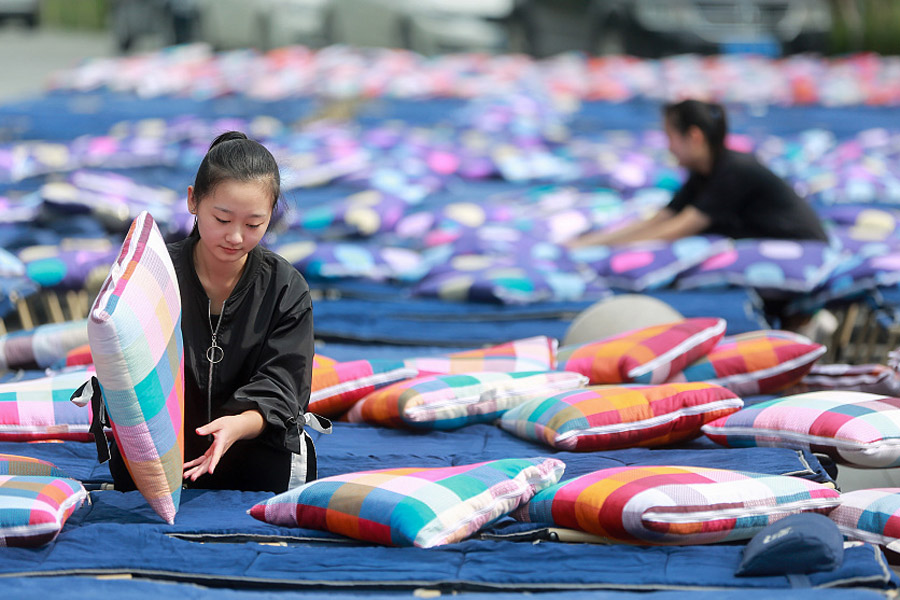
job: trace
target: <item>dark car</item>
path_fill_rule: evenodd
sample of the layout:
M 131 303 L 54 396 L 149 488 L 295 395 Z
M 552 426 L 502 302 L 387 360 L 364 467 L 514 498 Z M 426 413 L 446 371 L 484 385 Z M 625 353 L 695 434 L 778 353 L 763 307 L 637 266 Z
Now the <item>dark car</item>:
M 597 54 L 622 53 L 645 57 L 658 57 L 669 54 L 686 53 L 732 53 L 743 52 L 774 56 L 803 52 L 824 52 L 827 48 L 832 22 L 831 9 L 827 0 L 593 0 L 590 9 L 591 31 L 588 50 Z

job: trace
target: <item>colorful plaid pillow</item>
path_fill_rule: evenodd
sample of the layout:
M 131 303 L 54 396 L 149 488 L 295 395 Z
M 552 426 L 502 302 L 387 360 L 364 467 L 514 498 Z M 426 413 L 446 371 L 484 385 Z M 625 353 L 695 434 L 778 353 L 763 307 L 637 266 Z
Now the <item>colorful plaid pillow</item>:
M 67 477 L 63 472 L 50 462 L 35 458 L 0 453 L 0 476 L 6 475 L 21 476 Z
M 145 210 L 133 221 L 121 251 L 91 309 L 88 325 L 90 345 L 96 371 L 112 430 L 126 466 L 137 487 L 156 512 L 167 522 L 172 524 L 179 505 L 183 468 L 183 440 L 184 366 L 181 327 L 181 302 L 176 274 L 164 241 L 152 217 Z
M 673 443 L 701 435 L 701 425 L 737 411 L 743 406 L 743 401 L 724 387 L 703 383 L 686 383 L 649 386 L 600 386 L 565 392 L 546 398 L 539 398 L 512 408 L 502 415 L 498 423 L 501 428 L 521 438 L 540 442 L 559 449 L 583 451 L 608 450 L 639 446 L 652 447 Z
M 313 368 L 324 367 L 336 364 L 338 361 L 332 358 L 315 353 L 313 357 Z
M 419 373 L 416 369 L 404 366 L 403 361 L 379 360 L 355 360 L 357 361 L 337 362 L 330 365 L 313 367 L 312 380 L 312 389 L 308 411 L 330 417 L 342 415 L 358 400 L 376 389 L 397 381 L 411 379 Z
M 512 407 L 536 398 L 543 398 L 586 385 L 586 378 L 576 373 L 557 371 L 542 372 L 488 372 L 426 376 L 396 383 L 370 394 L 355 404 L 346 415 L 351 422 L 365 422 L 391 427 L 407 427 L 445 430 L 454 429 L 470 424 L 491 422 Z
M 826 390 L 849 391 L 859 391 L 888 396 L 900 396 L 900 374 L 888 365 L 878 364 L 864 364 L 858 365 L 839 363 L 832 364 L 814 364 L 806 375 L 798 383 L 782 391 L 787 395 Z
M 0 337 L 0 370 L 41 369 L 52 367 L 65 359 L 70 350 L 88 343 L 87 320 L 78 320 L 67 322 L 41 325 L 29 330 L 17 331 Z
M 655 545 L 686 545 L 725 542 L 752 538 L 762 528 L 790 514 L 809 511 L 826 513 L 840 503 L 840 493 L 821 484 L 796 477 L 686 466 L 646 466 L 642 467 L 618 467 L 600 470 L 561 483 L 537 493 L 528 504 L 513 512 L 512 516 L 521 521 L 547 523 L 595 534 L 604 542 Z
M 900 398 L 857 392 L 822 391 L 794 395 L 759 403 L 703 426 L 703 431 L 710 439 L 724 446 L 737 447 L 773 446 L 807 450 L 828 455 L 836 462 L 864 467 L 883 468 L 900 466 Z
M 93 369 L 88 368 L 43 377 L 0 384 L 0 441 L 20 441 L 58 439 L 82 441 L 89 441 L 93 438 L 89 432 L 91 420 L 91 407 L 80 407 L 70 402 L 70 397 L 93 373 Z
M 726 328 L 725 320 L 716 318 L 693 318 L 671 323 L 652 326 L 630 331 L 594 342 L 559 348 L 557 369 L 577 372 L 589 377 L 591 384 L 609 384 L 634 382 L 649 384 L 662 383 L 675 375 L 688 365 L 709 352 L 721 340 Z
M 849 491 L 842 494 L 841 504 L 827 515 L 837 524 L 841 532 L 848 538 L 884 546 L 895 552 L 900 552 L 900 488 L 873 488 Z
M 295 526 L 328 531 L 356 539 L 391 546 L 413 546 L 427 548 L 460 541 L 470 536 L 486 525 L 528 501 L 536 492 L 556 483 L 566 467 L 561 461 L 550 458 L 504 459 L 468 465 L 436 468 L 399 468 L 350 473 L 320 479 L 285 492 L 252 507 L 248 514 L 262 521 L 281 526 Z
M 669 381 L 705 381 L 726 387 L 742 396 L 776 393 L 799 382 L 811 369 L 815 361 L 825 353 L 827 348 L 795 333 L 785 331 L 763 330 L 725 337 L 705 356 L 684 368 L 682 372 L 672 377 Z
M 406 366 L 416 368 L 419 375 L 436 374 L 455 374 L 490 371 L 512 372 L 523 371 L 543 371 L 555 369 L 558 340 L 544 336 L 536 336 L 484 348 L 452 353 L 442 356 L 411 358 L 403 361 Z
M 0 546 L 20 546 L 35 547 L 44 545 L 55 539 L 68 518 L 83 502 L 87 494 L 80 483 L 72 479 L 48 476 L 30 476 L 0 475 Z

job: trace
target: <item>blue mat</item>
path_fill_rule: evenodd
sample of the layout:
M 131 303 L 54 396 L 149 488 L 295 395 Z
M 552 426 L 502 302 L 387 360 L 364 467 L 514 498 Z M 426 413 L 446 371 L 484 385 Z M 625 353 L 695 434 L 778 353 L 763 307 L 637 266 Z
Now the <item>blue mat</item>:
M 340 299 L 321 298 L 314 301 L 314 319 L 317 339 L 336 341 L 371 342 L 400 345 L 452 346 L 461 347 L 503 343 L 512 340 L 541 335 L 562 339 L 572 320 L 578 313 L 592 305 L 594 301 L 538 303 L 522 306 L 479 303 L 467 303 L 404 297 L 401 289 L 391 285 L 361 282 L 345 282 L 317 288 L 335 290 L 341 293 Z M 768 328 L 760 309 L 758 296 L 751 290 L 738 288 L 705 291 L 685 291 L 665 290 L 647 294 L 666 302 L 686 317 L 721 317 L 727 320 L 727 335 Z
M 4 591 L 19 600 L 46 600 L 49 594 L 60 600 L 75 599 L 80 600 L 93 596 L 109 597 L 119 600 L 143 600 L 166 597 L 188 600 L 317 600 L 323 597 L 323 591 L 251 590 L 239 590 L 136 579 L 124 580 L 101 580 L 84 577 L 61 576 L 50 578 L 7 578 L 3 580 Z M 758 589 L 705 590 L 650 592 L 627 592 L 598 590 L 584 591 L 523 592 L 466 592 L 465 600 L 602 600 L 760 600 L 766 593 Z M 777 600 L 884 600 L 885 596 L 880 592 L 870 589 L 777 589 Z M 365 591 L 365 597 L 410 599 L 409 591 L 371 591 Z M 327 590 L 327 597 L 331 600 L 351 600 L 360 598 L 360 591 L 346 592 Z
M 74 513 L 56 541 L 40 549 L 0 548 L 0 579 L 9 577 L 24 595 L 56 587 L 63 575 L 120 575 L 239 588 L 354 590 L 370 594 L 427 587 L 449 592 L 526 592 L 586 590 L 709 590 L 753 590 L 844 585 L 878 588 L 894 587 L 897 582 L 877 547 L 863 545 L 848 549 L 840 570 L 803 577 L 736 578 L 732 573 L 742 557 L 743 544 L 684 547 L 641 547 L 551 543 L 553 531 L 541 525 L 522 524 L 505 517 L 469 541 L 431 549 L 389 548 L 369 545 L 324 532 L 274 526 L 252 519 L 245 511 L 272 494 L 260 492 L 184 490 L 174 526 L 163 524 L 139 493 L 93 490 L 88 504 Z M 491 425 L 472 425 L 456 431 L 419 433 L 337 422 L 331 436 L 316 435 L 321 476 L 391 466 L 437 466 L 472 463 L 502 457 L 552 455 L 567 463 L 565 479 L 605 467 L 648 464 L 693 464 L 729 468 L 752 468 L 758 472 L 789 473 L 828 482 L 813 455 L 775 448 L 632 449 L 592 453 L 559 452 L 513 436 Z M 75 477 L 110 478 L 96 462 L 94 444 L 69 442 L 61 444 L 1 443 L 0 452 L 29 455 L 51 460 Z
M 330 538 L 309 530 L 287 530 L 293 538 L 281 537 L 279 529 L 262 523 L 254 524 L 245 511 L 266 494 L 185 490 L 175 526 L 165 526 L 136 493 L 91 492 L 91 504 L 77 512 L 55 542 L 39 549 L 0 548 L 0 576 L 79 575 L 106 575 L 121 574 L 232 587 L 309 588 L 384 590 L 432 587 L 448 591 L 533 591 L 602 589 L 643 590 L 821 587 L 844 585 L 879 588 L 895 587 L 897 581 L 878 548 L 866 544 L 847 549 L 840 569 L 801 578 L 775 577 L 737 578 L 732 573 L 742 557 L 743 544 L 682 547 L 640 547 L 547 543 L 524 543 L 495 539 L 476 539 L 430 549 L 381 547 Z M 278 540 L 290 542 L 282 547 L 258 543 Z M 270 539 L 260 532 L 273 533 Z
M 4 139 L 68 140 L 83 135 L 105 135 L 112 126 L 122 121 L 138 120 L 156 118 L 171 119 L 188 115 L 201 115 L 205 118 L 271 116 L 286 122 L 307 118 L 317 107 L 317 100 L 298 98 L 274 102 L 266 102 L 235 96 L 207 99 L 167 97 L 163 98 L 141 98 L 132 94 L 104 91 L 90 92 L 52 92 L 30 99 L 0 106 L 0 135 Z
M 485 424 L 471 425 L 452 431 L 419 432 L 386 428 L 363 424 L 335 422 L 333 434 L 323 435 L 311 432 L 318 449 L 319 477 L 326 477 L 343 473 L 396 466 L 429 467 L 470 464 L 500 458 L 523 458 L 537 456 L 554 456 L 567 464 L 564 480 L 602 468 L 625 466 L 670 464 L 739 469 L 747 469 L 750 464 L 756 472 L 774 474 L 790 474 L 822 482 L 832 482 L 813 454 L 782 448 L 723 448 L 701 438 L 678 447 L 663 449 L 634 448 L 600 452 L 561 452 L 537 443 L 520 439 L 492 425 Z M 98 465 L 94 443 L 34 443 L 0 442 L 0 453 L 25 455 L 50 461 L 72 477 L 89 484 L 99 484 L 112 481 L 107 465 Z

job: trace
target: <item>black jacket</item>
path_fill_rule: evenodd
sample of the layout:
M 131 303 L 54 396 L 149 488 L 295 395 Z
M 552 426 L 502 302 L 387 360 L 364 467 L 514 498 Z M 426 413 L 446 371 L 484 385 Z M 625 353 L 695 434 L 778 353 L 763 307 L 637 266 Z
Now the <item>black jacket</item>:
M 194 268 L 192 253 L 199 236 L 195 234 L 168 246 L 178 279 L 182 304 L 181 324 L 184 348 L 184 459 L 189 461 L 201 456 L 212 440 L 196 434 L 195 429 L 221 416 L 238 414 L 248 409 L 259 409 L 268 425 L 258 438 L 236 441 L 222 457 L 214 474 L 204 474 L 188 487 L 223 489 L 264 490 L 277 493 L 316 477 L 315 449 L 310 437 L 302 435 L 305 412 L 309 401 L 314 347 L 312 309 L 308 285 L 300 273 L 283 258 L 258 246 L 249 253 L 242 276 L 224 305 L 217 331 L 217 345 L 222 348 L 222 360 L 211 366 L 206 354 L 213 340 L 208 298 Z M 135 490 L 135 485 L 114 442 L 111 446 L 110 469 L 117 489 L 123 491 Z M 311 425 L 322 431 L 323 419 L 312 420 Z
M 312 307 L 308 284 L 293 266 L 277 254 L 258 246 L 251 251 L 240 279 L 224 305 L 218 326 L 217 343 L 224 350 L 221 362 L 211 365 L 206 355 L 212 339 L 212 324 L 209 315 L 209 300 L 195 270 L 191 252 L 200 237 L 195 234 L 168 246 L 178 279 L 181 295 L 185 369 L 185 460 L 192 460 L 204 452 L 210 441 L 193 433 L 196 428 L 220 416 L 237 414 L 251 408 L 259 409 L 268 425 L 256 442 L 267 444 L 274 449 L 300 452 L 302 416 L 308 406 L 314 348 Z

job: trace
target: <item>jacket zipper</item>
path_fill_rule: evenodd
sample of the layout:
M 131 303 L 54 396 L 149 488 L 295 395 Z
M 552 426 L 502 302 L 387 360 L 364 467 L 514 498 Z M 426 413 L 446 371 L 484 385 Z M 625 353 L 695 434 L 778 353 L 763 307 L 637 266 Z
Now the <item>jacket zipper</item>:
M 223 301 L 222 308 L 217 322 L 215 328 L 213 328 L 211 314 L 211 300 L 209 300 L 208 311 L 208 317 L 211 333 L 211 344 L 207 351 L 207 358 L 209 362 L 209 370 L 207 392 L 207 423 L 212 422 L 212 388 L 214 365 L 219 362 L 224 358 L 224 351 L 217 345 L 217 337 L 223 318 L 226 301 Z

